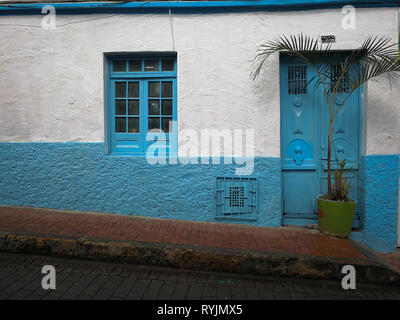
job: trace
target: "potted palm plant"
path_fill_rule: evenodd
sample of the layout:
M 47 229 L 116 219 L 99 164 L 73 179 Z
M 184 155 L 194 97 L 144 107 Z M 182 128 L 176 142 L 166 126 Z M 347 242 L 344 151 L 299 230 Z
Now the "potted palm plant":
M 391 39 L 381 36 L 367 37 L 359 49 L 343 52 L 332 50 L 332 44 L 321 44 L 319 39 L 300 34 L 287 36 L 283 35 L 273 40 L 268 41 L 260 46 L 255 58 L 252 73 L 253 81 L 257 78 L 265 62 L 273 55 L 280 52 L 284 52 L 295 57 L 310 67 L 313 71 L 314 76 L 307 81 L 307 85 L 312 83 L 315 89 L 322 86 L 324 97 L 329 108 L 329 132 L 327 138 L 327 194 L 319 196 L 317 200 L 319 227 L 320 231 L 334 235 L 344 237 L 350 235 L 354 213 L 356 209 L 356 203 L 348 197 L 348 180 L 344 177 L 345 161 L 339 162 L 339 168 L 335 171 L 333 184 L 332 181 L 332 169 L 331 165 L 333 154 L 333 128 L 335 120 L 340 110 L 345 107 L 345 103 L 352 94 L 365 83 L 371 80 L 378 80 L 385 77 L 390 81 L 394 77 L 400 77 L 400 63 L 398 56 L 397 43 L 391 43 Z

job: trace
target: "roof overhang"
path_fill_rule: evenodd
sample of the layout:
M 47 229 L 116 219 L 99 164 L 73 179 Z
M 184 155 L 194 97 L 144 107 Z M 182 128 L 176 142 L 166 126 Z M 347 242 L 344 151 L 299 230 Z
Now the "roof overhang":
M 264 0 L 234 1 L 149 1 L 145 2 L 137 1 L 132 2 L 120 1 L 94 1 L 90 2 L 72 1 L 67 2 L 64 0 L 56 1 L 51 1 L 19 0 L 19 2 L 11 1 L 0 1 L 0 15 L 31 15 L 42 14 L 42 8 L 46 5 L 52 5 L 56 10 L 56 14 L 107 14 L 112 13 L 117 14 L 140 13 L 138 14 L 153 13 L 159 13 L 164 14 L 170 11 L 174 13 L 223 13 L 240 12 L 263 11 L 287 11 L 321 9 L 340 8 L 346 5 L 352 5 L 355 7 L 396 7 L 400 5 L 400 0 L 383 0 L 379 1 L 373 0 Z

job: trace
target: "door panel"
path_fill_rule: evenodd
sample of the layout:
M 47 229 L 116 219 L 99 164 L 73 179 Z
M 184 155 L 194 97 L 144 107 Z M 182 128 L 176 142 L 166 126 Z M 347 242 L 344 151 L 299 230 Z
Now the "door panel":
M 284 172 L 284 199 L 290 199 L 290 201 L 285 202 L 285 212 L 288 213 L 305 214 L 314 213 L 316 205 L 315 196 L 317 190 L 316 183 L 317 181 L 315 171 L 302 171 L 298 172 L 293 170 Z
M 331 157 L 331 166 L 336 169 L 338 165 L 336 158 L 340 163 L 341 159 L 346 161 L 346 168 L 351 169 L 358 169 L 359 139 L 358 140 L 359 125 L 358 98 L 359 100 L 358 94 L 354 93 L 345 103 L 342 108 L 338 111 L 333 128 L 333 145 Z M 329 128 L 329 111 L 328 106 L 325 106 L 324 111 L 323 122 L 321 128 L 322 143 L 321 147 L 324 169 L 327 170 L 327 163 L 325 159 L 327 158 L 327 148 Z M 342 97 L 338 96 L 339 101 L 343 101 Z
M 305 85 L 311 76 L 307 66 L 294 62 L 288 63 L 286 63 L 283 72 L 283 83 L 285 93 L 282 101 L 284 106 L 282 110 L 282 118 L 284 129 L 284 138 L 282 142 L 282 150 L 283 166 L 285 170 L 306 170 L 315 169 L 317 161 L 317 155 L 313 146 L 313 141 L 316 129 L 315 124 L 314 96 Z
M 316 212 L 316 205 L 315 198 L 319 189 L 316 171 L 318 169 L 319 155 L 316 151 L 314 140 L 317 135 L 315 101 L 316 97 L 307 83 L 312 77 L 312 72 L 305 64 L 287 57 L 282 57 L 281 84 L 282 95 L 281 100 L 282 138 L 282 144 L 281 148 L 284 192 L 284 213 L 307 214 L 311 212 Z
M 359 153 L 359 134 L 360 130 L 359 111 L 359 91 L 355 92 L 345 101 L 345 97 L 349 91 L 349 87 L 343 86 L 338 94 L 335 106 L 337 108 L 344 103 L 337 113 L 333 127 L 333 138 L 331 160 L 332 178 L 333 176 L 333 171 L 340 167 L 340 161 L 345 160 L 346 164 L 345 169 L 345 175 L 348 179 L 349 187 L 350 185 L 349 196 L 351 200 L 358 201 L 359 192 L 358 183 Z M 320 128 L 322 141 L 321 146 L 322 171 L 321 174 L 321 188 L 320 193 L 323 194 L 327 193 L 327 150 L 329 127 L 329 109 L 326 102 L 322 111 L 323 115 Z M 360 206 L 357 206 L 357 213 Z

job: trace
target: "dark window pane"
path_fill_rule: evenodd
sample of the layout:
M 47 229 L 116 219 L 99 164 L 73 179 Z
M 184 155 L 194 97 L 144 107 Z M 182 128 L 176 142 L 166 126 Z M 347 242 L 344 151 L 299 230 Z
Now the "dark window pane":
M 131 133 L 139 133 L 139 118 L 133 117 L 135 118 L 132 117 L 128 118 L 128 132 Z
M 132 72 L 141 72 L 142 70 L 142 61 L 140 60 L 130 60 L 129 63 L 129 71 Z
M 160 129 L 160 120 L 157 116 L 157 118 L 151 118 L 147 119 L 149 120 L 148 124 L 149 130 L 156 129 Z
M 162 97 L 172 97 L 172 82 L 162 82 L 162 87 L 161 94 L 162 92 Z
M 148 114 L 151 115 L 160 115 L 160 101 L 158 100 L 149 100 L 148 105 Z
M 163 119 L 162 117 L 162 131 L 166 132 L 164 133 L 169 133 L 172 126 L 172 123 L 170 128 L 170 123 L 172 120 L 172 118 L 167 117 L 169 118 L 164 117 Z
M 116 115 L 125 115 L 126 113 L 126 101 L 124 100 L 115 100 L 115 111 Z
M 117 132 L 126 132 L 126 118 L 124 117 L 116 117 L 115 130 Z
M 162 100 L 162 115 L 172 115 L 172 100 Z
M 128 103 L 128 114 L 131 115 L 139 115 L 139 100 L 129 100 Z
M 158 82 L 149 82 L 148 85 L 148 96 L 151 97 L 155 97 L 159 98 L 160 96 L 160 83 Z
M 128 85 L 128 97 L 135 97 L 135 98 L 139 97 L 139 82 L 129 82 Z
M 145 71 L 158 71 L 159 69 L 159 60 L 145 60 Z
M 113 61 L 113 72 L 126 72 L 126 61 L 124 60 L 117 60 Z
M 126 82 L 116 82 L 115 85 L 115 97 L 117 98 L 121 98 L 126 97 Z
M 162 62 L 162 71 L 174 71 L 174 60 L 172 59 L 163 59 Z

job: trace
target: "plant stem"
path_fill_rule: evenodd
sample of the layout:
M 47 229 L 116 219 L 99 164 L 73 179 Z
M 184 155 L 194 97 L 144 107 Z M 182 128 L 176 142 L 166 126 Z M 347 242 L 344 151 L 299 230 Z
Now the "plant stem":
M 330 119 L 330 126 L 328 138 L 328 146 L 327 165 L 328 168 L 327 171 L 328 178 L 327 176 L 328 190 L 328 197 L 330 198 L 332 194 L 331 174 L 331 157 L 332 141 L 333 123 L 332 119 L 331 121 Z

